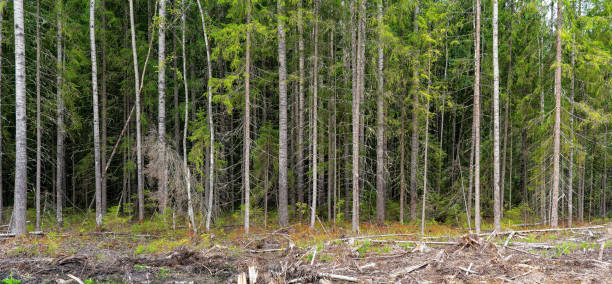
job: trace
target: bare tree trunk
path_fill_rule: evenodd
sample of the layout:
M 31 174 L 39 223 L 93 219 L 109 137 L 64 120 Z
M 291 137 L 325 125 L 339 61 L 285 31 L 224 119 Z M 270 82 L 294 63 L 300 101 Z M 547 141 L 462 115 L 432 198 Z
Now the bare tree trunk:
M 100 152 L 101 160 L 101 165 L 105 166 L 107 162 L 106 155 L 107 133 L 107 95 L 106 74 L 107 70 L 106 53 L 106 46 L 104 34 L 102 32 L 102 39 L 100 40 L 102 55 L 101 61 L 102 65 L 101 84 L 101 101 L 102 105 L 101 114 L 101 148 Z M 106 175 L 105 172 L 102 176 L 101 184 L 102 192 L 102 213 L 104 216 L 107 212 L 107 182 Z M 101 15 L 102 19 L 102 30 L 106 32 L 106 19 L 105 15 L 106 9 L 105 4 L 105 0 L 101 0 L 102 11 Z
M 335 197 L 336 193 L 335 180 L 336 171 L 335 142 L 335 87 L 332 82 L 333 70 L 330 70 L 329 75 L 329 84 L 333 89 L 330 94 L 328 112 L 328 190 L 327 194 L 328 216 L 329 222 L 333 219 L 335 224 Z M 334 29 L 332 25 L 330 32 L 330 69 L 334 62 Z
M 475 45 L 475 80 L 474 87 L 473 120 L 473 124 L 474 134 L 473 138 L 474 142 L 474 178 L 475 200 L 475 221 L 476 233 L 480 233 L 481 222 L 480 209 L 480 27 L 481 5 L 481 0 L 476 0 L 476 10 Z
M 424 163 L 423 174 L 423 195 L 422 204 L 421 227 L 421 235 L 424 236 L 425 221 L 426 211 L 427 189 L 427 181 L 428 159 L 428 140 L 429 134 L 428 136 L 429 126 L 429 109 L 430 105 L 429 100 L 429 96 L 425 99 L 427 100 L 425 112 L 426 116 L 425 115 L 426 120 L 425 133 Z M 428 84 L 427 93 L 430 94 L 431 82 L 431 63 L 428 57 Z
M 498 0 L 493 0 L 493 78 L 493 96 L 494 138 L 493 153 L 494 159 L 493 164 L 494 170 L 493 185 L 494 195 L 494 229 L 499 232 L 501 229 L 501 211 L 500 204 L 501 206 L 500 189 L 500 126 L 499 103 L 499 66 L 498 35 Z
M 410 216 L 411 220 L 415 220 L 417 217 L 417 185 L 418 157 L 418 150 L 419 146 L 418 137 L 418 86 L 418 76 L 417 65 L 416 61 L 413 65 L 413 73 L 412 78 L 413 82 L 412 91 L 413 95 L 412 108 L 412 117 L 411 126 L 412 130 L 411 145 L 411 154 L 410 191 Z M 418 33 L 418 24 L 419 4 L 416 3 L 414 14 L 414 34 Z
M 63 39 L 62 30 L 62 16 L 61 11 L 63 8 L 62 1 L 59 1 L 57 8 L 57 67 L 57 93 L 56 97 L 57 113 L 57 134 L 56 157 L 56 221 L 60 226 L 63 222 L 63 214 L 62 210 L 63 206 L 63 196 L 64 186 L 63 181 L 65 161 L 64 158 L 64 135 L 65 131 L 64 120 L 64 104 L 62 91 L 63 79 L 63 56 L 62 43 Z
M 384 224 L 385 218 L 385 180 L 384 157 L 384 151 L 383 147 L 385 138 L 384 133 L 384 83 L 383 72 L 384 56 L 382 38 L 383 21 L 382 18 L 383 13 L 382 0 L 378 2 L 378 12 L 377 16 L 379 32 L 378 53 L 378 85 L 377 108 L 377 134 L 376 157 L 377 164 L 376 173 L 376 219 L 379 224 Z
M 539 194 L 535 195 L 539 197 L 540 205 L 540 217 L 543 223 L 547 223 L 546 212 L 546 192 L 545 188 L 546 174 L 546 170 L 544 162 L 544 158 L 540 163 L 540 168 L 541 172 L 540 177 L 540 185 L 538 189 Z M 542 57 L 543 41 L 543 37 L 540 37 L 539 42 L 539 58 L 538 56 L 539 64 L 538 75 L 540 91 L 540 117 L 543 122 L 545 118 L 544 107 L 545 100 L 544 99 L 544 89 L 542 79 L 543 68 Z M 523 166 L 524 170 L 523 181 L 523 189 L 526 194 L 526 187 L 527 183 L 526 174 L 526 150 L 523 144 Z M 524 202 L 527 196 L 523 196 Z M 522 139 L 523 141 L 527 138 L 523 137 Z
M 318 173 L 317 165 L 318 163 L 317 157 L 318 153 L 318 83 L 318 9 L 319 5 L 318 0 L 314 0 L 314 52 L 313 81 L 314 85 L 313 90 L 313 106 L 312 110 L 313 114 L 312 133 L 312 171 L 313 175 L 312 198 L 310 227 L 314 229 L 316 214 L 317 195 Z
M 166 80 L 165 76 L 166 70 L 165 40 L 166 20 L 166 0 L 159 0 L 159 23 L 158 46 L 158 138 L 162 144 L 166 144 L 166 117 L 165 102 Z M 167 163 L 165 153 L 162 153 L 163 157 L 162 159 L 164 164 L 162 171 L 163 171 L 161 178 L 158 185 L 159 195 L 159 211 L 163 214 L 166 208 L 168 200 L 167 175 L 168 175 Z
M 280 226 L 288 226 L 288 197 L 287 193 L 288 189 L 287 176 L 287 170 L 288 164 L 287 159 L 288 155 L 287 150 L 288 147 L 287 142 L 287 77 L 286 54 L 285 33 L 283 23 L 284 19 L 283 10 L 283 0 L 277 0 L 278 43 L 279 67 L 279 162 L 279 199 L 278 218 Z
M 137 164 L 137 184 L 138 206 L 138 217 L 139 221 L 143 221 L 144 217 L 144 184 L 142 172 L 142 143 L 141 122 L 140 91 L 139 70 L 136 45 L 133 5 L 133 0 L 129 0 L 130 12 L 131 37 L 132 47 L 135 84 L 135 97 L 136 119 L 136 130 Z
M 173 28 L 172 33 L 173 48 L 175 55 L 172 57 L 173 61 L 173 69 L 176 70 L 172 72 L 174 85 L 173 88 L 173 101 L 174 109 L 173 118 L 174 128 L 173 126 L 174 134 L 174 144 L 178 150 L 181 141 L 180 130 L 180 122 L 179 99 L 178 66 L 178 58 L 177 60 L 178 55 L 176 39 L 176 32 Z M 180 0 L 181 4 L 184 1 Z
M 555 115 L 553 161 L 553 180 L 551 214 L 551 227 L 555 229 L 558 225 L 558 205 L 560 170 L 560 141 L 561 107 L 561 57 L 562 53 L 561 46 L 562 11 L 562 4 L 559 0 L 557 3 L 556 40 L 556 57 L 555 80 Z
M 35 231 L 40 231 L 40 197 L 41 175 L 41 151 L 42 153 L 41 144 L 41 99 L 40 76 L 41 76 L 40 69 L 40 1 L 36 0 L 36 110 L 36 142 L 36 195 L 35 199 L 36 217 Z
M 245 199 L 245 209 L 244 224 L 245 234 L 249 234 L 249 221 L 250 215 L 249 211 L 250 203 L 250 140 L 250 69 L 251 29 L 251 0 L 247 0 L 247 16 L 246 47 L 246 60 L 245 83 L 245 95 L 244 100 L 245 104 L 244 115 L 244 153 L 243 157 L 244 161 L 243 170 L 243 180 Z
M 209 232 L 210 227 L 214 189 L 214 143 L 215 140 L 214 135 L 213 114 L 212 111 L 212 66 L 210 56 L 210 49 L 208 40 L 204 14 L 201 4 L 200 0 L 197 1 L 201 17 L 202 25 L 206 47 L 207 60 L 208 78 L 207 86 L 208 88 L 208 105 L 210 138 L 209 169 L 209 184 L 208 209 L 206 220 L 206 228 Z
M 503 150 L 503 154 L 501 170 L 500 196 L 501 196 L 500 202 L 501 214 L 500 216 L 503 218 L 504 205 L 505 187 L 505 179 L 507 170 L 506 165 L 508 135 L 509 121 L 509 112 L 511 95 L 512 79 L 512 45 L 513 41 L 512 34 L 512 19 L 510 22 L 510 34 L 508 58 L 508 69 L 507 80 L 506 95 L 504 115 L 504 131 Z M 514 5 L 513 0 L 510 1 L 511 9 L 511 15 L 514 15 Z
M 2 131 L 0 131 L 0 224 L 2 223 L 3 211 L 3 198 L 2 200 L 3 192 L 3 181 L 2 174 L 3 176 L 2 165 L 2 159 L 3 155 L 2 146 L 2 142 L 3 138 Z M 4 9 L 0 9 L 0 43 L 2 43 L 3 19 L 3 13 Z M 0 87 L 0 117 L 2 117 L 2 88 Z M 2 81 L 1 82 L 2 75 L 2 60 L 0 60 L 0 85 L 1 87 Z M 0 54 L 0 58 L 2 58 L 2 45 L 0 44 Z M 0 129 L 2 129 L 2 121 L 0 118 Z M 0 0 L 0 5 L 3 5 L 4 0 Z
M 97 226 L 102 226 L 102 198 L 100 162 L 100 137 L 98 97 L 97 74 L 97 65 L 95 41 L 95 0 L 90 0 L 90 15 L 89 19 L 90 39 L 91 66 L 92 70 L 92 85 L 93 107 L 93 120 L 94 142 L 94 155 L 95 187 L 96 215 L 96 222 Z M 61 177 L 58 173 L 58 181 Z M 60 191 L 58 187 L 58 192 Z
M 182 144 L 183 142 L 183 161 L 186 172 L 186 176 L 188 209 L 188 215 L 193 232 L 197 234 L 197 227 L 195 221 L 191 193 L 191 177 L 187 157 L 187 138 L 189 115 L 189 95 L 187 75 L 187 61 L 185 45 L 186 19 L 186 15 L 187 11 L 184 5 L 184 1 L 181 1 L 181 6 L 182 10 L 181 19 L 182 35 L 181 39 L 183 63 L 183 69 L 182 67 L 185 98 L 185 102 L 184 123 Z M 212 207 L 209 207 L 210 212 Z
M 360 181 L 359 160 L 360 132 L 361 128 L 360 119 L 361 113 L 360 108 L 361 90 L 361 68 L 363 60 L 361 51 L 362 47 L 361 42 L 363 38 L 361 24 L 365 15 L 363 15 L 365 3 L 363 1 L 353 1 L 352 10 L 352 14 L 355 14 L 356 2 L 360 5 L 358 16 L 356 16 L 357 23 L 352 26 L 354 30 L 358 25 L 356 40 L 354 40 L 354 46 L 356 58 L 353 73 L 354 77 L 354 81 L 353 85 L 354 89 L 353 97 L 352 110 L 353 154 L 352 160 L 353 164 L 353 201 L 352 224 L 352 229 L 353 233 L 359 233 L 359 197 Z
M 401 116 L 400 139 L 400 150 L 399 148 L 400 154 L 400 219 L 399 217 L 400 224 L 404 224 L 405 200 L 406 183 L 405 178 L 405 125 L 406 115 L 405 104 L 403 99 L 401 99 Z
M 15 57 L 15 72 L 16 120 L 16 128 L 15 143 L 16 147 L 15 178 L 15 188 L 12 231 L 15 235 L 20 236 L 26 234 L 26 218 L 27 196 L 27 157 L 26 92 L 25 46 L 24 23 L 24 15 L 23 0 L 14 0 L 13 12 L 14 16 Z
M 299 75 L 298 111 L 298 138 L 297 144 L 298 148 L 297 153 L 297 200 L 300 205 L 304 205 L 304 130 L 305 126 L 304 107 L 305 96 L 304 85 L 305 70 L 304 63 L 304 53 L 303 26 L 303 15 L 302 0 L 299 0 L 298 5 L 298 40 L 299 62 Z M 298 214 L 301 220 L 302 214 L 302 210 L 298 209 Z
M 575 89 L 575 43 L 572 44 L 571 61 L 571 94 L 570 101 L 571 105 L 570 118 L 570 123 L 569 127 L 570 129 L 571 141 L 569 157 L 569 161 L 568 186 L 568 227 L 572 227 L 573 217 L 573 186 L 574 164 L 574 132 L 573 125 Z

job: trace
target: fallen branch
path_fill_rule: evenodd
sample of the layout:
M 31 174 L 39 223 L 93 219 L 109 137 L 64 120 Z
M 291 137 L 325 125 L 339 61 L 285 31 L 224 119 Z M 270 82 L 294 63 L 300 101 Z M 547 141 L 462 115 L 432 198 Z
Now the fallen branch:
M 600 229 L 605 228 L 605 227 L 601 225 L 597 225 L 595 226 L 584 227 L 564 228 L 560 228 L 540 229 L 526 230 L 512 231 L 500 232 L 486 233 L 482 233 L 478 235 L 481 236 L 488 236 L 493 234 L 496 235 L 507 235 L 513 233 L 513 232 L 517 234 L 527 233 L 538 232 L 555 232 L 559 231 L 576 230 L 581 230 Z
M 439 245 L 458 245 L 461 243 L 457 242 L 452 242 L 432 241 L 426 242 L 414 241 L 410 241 L 390 240 L 372 240 L 369 242 L 378 243 L 397 243 L 414 244 L 418 244 Z
M 352 239 L 354 240 L 357 239 L 370 239 L 377 238 L 392 237 L 407 236 L 411 236 L 415 234 L 384 234 L 382 235 L 377 235 L 363 236 L 359 236 L 343 238 L 332 240 L 331 241 L 331 242 L 336 241 L 344 241 Z
M 408 267 L 404 269 L 401 269 L 389 275 L 393 278 L 394 278 L 402 274 L 407 274 L 426 266 L 431 262 L 426 262 L 424 263 Z
M 75 276 L 71 274 L 67 274 L 67 276 L 75 281 L 80 284 L 84 284 L 84 282 L 82 280 Z
M 338 280 L 353 282 L 359 282 L 359 279 L 354 277 L 347 276 L 335 274 L 327 273 L 318 273 L 318 276 L 322 278 L 327 278 L 331 279 Z

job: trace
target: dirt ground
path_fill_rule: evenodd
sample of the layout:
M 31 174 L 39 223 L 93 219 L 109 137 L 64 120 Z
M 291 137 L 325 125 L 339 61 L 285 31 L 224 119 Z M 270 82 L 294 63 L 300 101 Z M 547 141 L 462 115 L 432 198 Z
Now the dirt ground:
M 234 283 L 242 273 L 248 274 L 249 267 L 258 274 L 256 283 L 486 283 L 568 283 L 612 283 L 612 245 L 608 229 L 612 231 L 612 224 L 587 228 L 552 232 L 520 232 L 491 235 L 468 235 L 420 240 L 414 235 L 377 236 L 333 239 L 302 247 L 294 244 L 291 228 L 257 236 L 231 244 L 212 241 L 202 246 L 197 237 L 169 251 L 161 253 L 135 253 L 135 243 L 153 242 L 150 235 L 141 239 L 135 235 L 95 234 L 70 234 L 53 236 L 62 247 L 50 252 L 50 241 L 36 241 L 34 235 L 24 239 L 0 238 L 0 280 L 12 278 L 27 283 Z

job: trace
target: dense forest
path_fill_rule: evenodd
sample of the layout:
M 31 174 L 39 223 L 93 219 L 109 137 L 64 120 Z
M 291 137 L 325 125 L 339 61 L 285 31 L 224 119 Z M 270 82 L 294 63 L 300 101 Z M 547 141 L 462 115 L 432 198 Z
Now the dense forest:
M 503 223 L 542 223 L 554 228 L 612 216 L 611 175 L 612 157 L 612 47 L 612 2 L 607 0 L 413 0 L 127 0 L 1 0 L 0 5 L 0 224 L 8 224 L 16 236 L 62 224 L 68 216 L 94 217 L 97 228 L 103 227 L 108 215 L 128 216 L 135 222 L 155 216 L 169 217 L 196 232 L 223 226 L 242 226 L 246 235 L 253 226 L 287 226 L 295 222 L 346 225 L 356 234 L 362 224 L 415 223 L 422 229 L 433 222 L 499 232 Z

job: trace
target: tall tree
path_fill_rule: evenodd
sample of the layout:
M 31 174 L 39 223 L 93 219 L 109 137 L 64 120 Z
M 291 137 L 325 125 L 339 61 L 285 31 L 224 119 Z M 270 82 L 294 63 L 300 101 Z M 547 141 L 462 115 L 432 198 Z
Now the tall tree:
M 95 0 L 90 0 L 90 14 L 89 20 L 90 42 L 91 63 L 92 79 L 93 112 L 94 160 L 95 184 L 96 221 L 97 226 L 102 226 L 102 217 L 103 213 L 102 206 L 101 171 L 100 158 L 100 137 L 99 114 L 98 89 L 97 82 L 97 69 L 95 37 Z
M 475 221 L 476 233 L 480 233 L 481 222 L 480 209 L 480 27 L 481 5 L 481 0 L 476 0 L 475 45 L 475 54 L 474 58 L 475 62 L 475 70 L 473 106 L 473 135 L 472 139 L 474 140 L 474 170 L 475 212 Z
M 210 49 L 206 27 L 204 13 L 200 0 L 197 0 L 197 2 L 200 13 L 206 48 L 208 79 L 207 83 L 208 99 L 208 120 L 210 135 L 210 143 L 209 150 L 210 148 L 209 159 L 209 185 L 208 206 L 209 210 L 207 211 L 206 222 L 206 230 L 209 231 L 210 227 L 212 212 L 214 188 L 214 171 L 215 151 L 214 144 L 215 142 L 212 107 L 212 99 L 213 101 L 212 92 L 212 67 L 210 55 Z
M 318 177 L 317 179 L 318 171 L 317 166 L 318 162 L 317 158 L 318 152 L 318 39 L 319 23 L 318 14 L 319 4 L 318 0 L 314 0 L 314 52 L 313 75 L 313 104 L 312 113 L 313 117 L 312 128 L 312 174 L 313 172 L 312 201 L 311 210 L 310 227 L 314 229 L 316 215 L 317 193 Z
M 279 159 L 278 163 L 279 169 L 279 200 L 278 217 L 280 226 L 288 226 L 288 197 L 287 170 L 288 164 L 287 159 L 288 155 L 287 150 L 288 145 L 287 136 L 287 75 L 286 56 L 285 32 L 283 24 L 284 20 L 283 9 L 284 0 L 277 0 L 277 9 L 278 41 L 279 79 Z
M 63 40 L 62 27 L 62 13 L 63 5 L 62 1 L 58 1 L 57 4 L 57 76 L 56 96 L 57 114 L 57 130 L 56 153 L 56 221 L 59 225 L 63 223 L 63 214 L 62 210 L 63 206 L 63 193 L 65 189 L 64 184 L 64 173 L 65 159 L 64 137 L 65 133 L 64 116 L 63 83 L 63 51 L 62 44 Z
M 412 101 L 412 116 L 411 127 L 412 131 L 411 144 L 411 162 L 410 185 L 410 216 L 411 220 L 415 220 L 417 217 L 417 185 L 418 157 L 418 150 L 419 146 L 418 139 L 418 91 L 418 76 L 416 58 L 413 64 L 412 85 L 413 100 Z M 419 9 L 419 3 L 417 2 L 415 6 L 414 15 L 414 33 L 417 34 L 419 29 L 418 23 Z
M 107 162 L 106 155 L 107 133 L 107 60 L 106 41 L 105 37 L 107 29 L 106 16 L 106 0 L 101 0 L 101 7 L 102 11 L 101 16 L 101 40 L 99 40 L 101 47 L 101 80 L 100 84 L 101 98 L 101 146 L 100 150 L 101 162 L 102 167 L 106 167 Z M 102 178 L 101 182 L 102 196 L 102 213 L 106 215 L 107 209 L 107 184 L 106 171 L 102 169 Z
M 2 166 L 2 161 L 3 153 L 2 149 L 3 135 L 1 130 L 0 133 L 0 223 L 2 222 L 3 212 L 3 182 L 2 173 L 3 175 Z M 2 42 L 3 20 L 4 8 L 0 8 L 0 43 Z M 0 87 L 0 113 L 0 117 L 2 117 L 2 88 Z M 2 60 L 0 60 L 0 86 L 2 85 Z M 0 7 L 4 7 L 5 0 L 0 0 Z M 2 58 L 2 44 L 0 44 L 0 58 Z M 0 129 L 2 129 L 2 121 L 0 118 Z
M 24 16 L 23 0 L 14 0 L 13 4 L 14 22 L 15 54 L 15 109 L 16 127 L 15 144 L 15 171 L 14 198 L 12 233 L 19 236 L 26 234 L 27 183 L 27 141 L 26 108 L 26 74 Z
M 429 108 L 430 106 L 429 97 L 431 86 L 431 59 L 429 54 L 428 56 L 428 84 L 427 91 L 428 95 L 426 99 L 425 120 L 426 118 L 425 135 L 424 155 L 423 176 L 423 195 L 422 204 L 421 227 L 421 235 L 425 236 L 424 235 L 425 221 L 426 212 L 427 190 L 427 182 L 428 160 L 428 149 L 429 127 Z
M 243 178 L 245 210 L 244 223 L 245 234 L 249 234 L 249 221 L 250 217 L 249 213 L 250 205 L 250 133 L 250 69 L 251 37 L 251 0 L 247 0 L 246 40 L 245 80 L 244 109 L 244 137 L 243 144 L 244 142 L 243 167 Z
M 385 176 L 384 153 L 384 145 L 385 141 L 384 132 L 384 84 L 383 71 L 384 57 L 382 33 L 383 25 L 383 1 L 379 0 L 378 5 L 378 11 L 377 15 L 379 39 L 378 40 L 378 71 L 377 76 L 378 82 L 377 107 L 377 133 L 376 156 L 377 167 L 376 168 L 376 218 L 378 223 L 384 224 L 385 218 Z
M 361 11 L 357 12 L 355 10 L 357 5 L 362 5 L 362 1 L 354 0 L 351 6 L 351 11 L 353 26 L 352 25 L 353 58 L 355 58 L 353 62 L 353 87 L 352 110 L 352 177 L 353 189 L 352 196 L 353 200 L 352 213 L 352 229 L 353 233 L 359 233 L 359 192 L 360 188 L 359 161 L 360 112 L 359 76 L 360 62 L 360 43 L 359 38 L 360 32 L 355 33 L 355 30 L 361 30 L 356 26 L 360 26 L 361 16 Z
M 197 227 L 195 221 L 191 192 L 191 178 L 190 169 L 188 164 L 187 151 L 187 141 L 189 117 L 189 93 L 187 77 L 187 63 L 185 39 L 186 27 L 186 17 L 187 11 L 185 7 L 185 0 L 181 0 L 181 29 L 182 33 L 181 40 L 183 64 L 182 73 L 183 81 L 184 85 L 185 101 L 184 123 L 182 145 L 183 143 L 183 161 L 186 173 L 185 178 L 187 187 L 188 215 L 190 221 L 191 229 L 194 233 L 197 233 Z M 210 206 L 208 211 L 211 211 Z
M 558 201 L 560 177 L 560 136 L 561 128 L 560 130 L 561 120 L 561 78 L 562 50 L 561 39 L 562 17 L 562 3 L 557 0 L 556 39 L 555 78 L 555 85 L 554 89 L 555 97 L 555 115 L 553 151 L 553 180 L 551 212 L 551 221 L 550 226 L 555 229 L 558 225 Z
M 166 142 L 166 112 L 165 108 L 166 74 L 165 34 L 166 28 L 166 0 L 159 0 L 159 23 L 158 46 L 158 139 L 164 146 Z M 163 164 L 161 179 L 158 184 L 159 196 L 159 208 L 160 212 L 164 213 L 168 202 L 168 187 L 167 182 L 168 174 L 168 170 L 166 165 L 167 161 L 166 153 L 164 151 L 162 159 L 164 166 Z
M 502 163 L 501 168 L 500 196 L 501 197 L 500 201 L 501 215 L 503 217 L 504 204 L 505 188 L 505 180 L 507 168 L 506 169 L 507 155 L 508 136 L 509 120 L 509 114 L 511 94 L 512 80 L 512 51 L 513 39 L 512 28 L 513 24 L 511 18 L 509 25 L 509 29 L 510 35 L 508 51 L 508 69 L 506 87 L 506 95 L 504 113 L 504 126 L 503 155 L 501 162 Z M 514 0 L 510 0 L 511 11 L 511 15 L 514 15 Z M 510 197 L 511 195 L 511 186 L 510 188 Z
M 299 55 L 298 80 L 298 109 L 297 150 L 297 200 L 299 204 L 304 204 L 304 137 L 305 117 L 304 112 L 305 94 L 304 86 L 305 68 L 304 55 L 303 22 L 303 13 L 302 0 L 298 0 L 298 25 L 298 51 Z M 301 210 L 298 210 L 298 216 L 302 216 Z
M 500 196 L 500 128 L 499 105 L 499 83 L 498 34 L 498 0 L 493 0 L 493 19 L 492 17 L 493 25 L 493 109 L 494 125 L 493 166 L 493 170 L 494 174 L 493 179 L 494 187 L 493 185 L 494 195 L 494 229 L 497 231 L 501 231 L 501 219 Z
M 133 0 L 129 0 L 131 35 L 134 74 L 135 96 L 136 120 L 136 137 L 137 159 L 137 184 L 138 206 L 138 220 L 143 222 L 144 216 L 144 182 L 143 178 L 142 143 L 141 117 L 140 94 L 139 67 L 137 54 L 136 43 L 133 4 Z
M 35 202 L 36 214 L 36 226 L 35 224 L 36 231 L 40 231 L 40 197 L 41 175 L 41 150 L 42 145 L 41 128 L 41 88 L 40 84 L 41 80 L 40 65 L 40 48 L 41 50 L 40 41 L 40 1 L 36 0 L 36 142 L 36 192 Z

